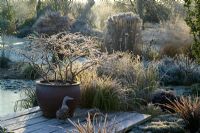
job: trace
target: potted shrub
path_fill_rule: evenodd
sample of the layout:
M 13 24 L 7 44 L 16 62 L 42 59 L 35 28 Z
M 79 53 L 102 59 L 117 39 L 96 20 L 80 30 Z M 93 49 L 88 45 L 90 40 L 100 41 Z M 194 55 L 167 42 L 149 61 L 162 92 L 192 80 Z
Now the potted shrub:
M 80 88 L 79 84 L 77 80 L 77 76 L 85 70 L 98 63 L 99 59 L 99 53 L 94 42 L 92 38 L 83 36 L 80 34 L 60 33 L 55 35 L 49 36 L 29 37 L 30 41 L 30 45 L 27 46 L 25 51 L 21 52 L 28 60 L 34 67 L 41 76 L 40 80 L 36 81 L 36 96 L 40 107 L 43 112 L 43 115 L 47 117 L 56 117 L 56 111 L 61 107 L 64 97 L 68 96 L 71 100 L 67 101 L 67 105 L 69 108 L 68 113 L 69 117 L 72 117 L 75 109 L 78 103 L 80 96 Z

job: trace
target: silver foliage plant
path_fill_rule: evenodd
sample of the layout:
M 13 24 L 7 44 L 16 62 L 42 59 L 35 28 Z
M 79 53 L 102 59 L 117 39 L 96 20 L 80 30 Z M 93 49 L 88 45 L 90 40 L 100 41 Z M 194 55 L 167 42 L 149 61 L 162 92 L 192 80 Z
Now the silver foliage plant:
M 167 84 L 184 85 L 190 85 L 194 83 L 200 82 L 200 67 L 197 62 L 196 62 L 188 57 L 183 55 L 179 55 L 174 58 L 166 57 L 161 60 L 162 61 L 157 62 L 158 67 L 159 71 L 160 78 L 162 82 L 162 83 Z

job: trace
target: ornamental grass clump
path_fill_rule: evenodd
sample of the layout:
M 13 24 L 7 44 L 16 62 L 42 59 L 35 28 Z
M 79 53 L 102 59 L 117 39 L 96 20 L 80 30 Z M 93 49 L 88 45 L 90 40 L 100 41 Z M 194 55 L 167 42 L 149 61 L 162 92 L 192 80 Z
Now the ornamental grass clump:
M 109 57 L 97 68 L 97 72 L 98 76 L 108 76 L 117 81 L 124 87 L 129 89 L 127 90 L 131 90 L 130 97 L 134 97 L 133 99 L 135 100 L 135 97 L 145 100 L 146 101 L 150 101 L 151 97 L 151 93 L 158 88 L 159 84 L 159 78 L 158 73 L 157 66 L 155 66 L 153 62 L 151 63 L 145 62 L 141 60 L 139 56 L 134 56 L 128 53 L 114 53 L 116 54 L 109 55 Z
M 14 111 L 17 112 L 15 111 L 20 111 L 24 109 L 32 108 L 33 107 L 38 106 L 36 95 L 36 90 L 32 88 L 28 88 L 23 90 L 22 89 L 21 96 L 24 97 L 25 95 L 25 98 L 17 101 L 15 102 Z
M 111 79 L 112 78 L 107 77 L 103 78 L 99 78 L 96 85 L 96 83 L 93 83 L 94 86 L 96 86 L 97 92 L 95 95 L 93 103 L 94 108 L 95 107 L 97 107 L 104 110 L 105 111 L 120 111 L 118 110 L 122 109 L 121 104 L 123 103 L 122 99 L 124 95 L 120 84 L 116 81 Z
M 22 74 L 25 79 L 31 79 L 32 80 L 37 79 L 41 76 L 40 75 L 37 70 L 37 68 L 35 68 L 30 64 L 24 64 L 21 69 Z
M 97 118 L 98 114 L 95 114 L 93 118 L 91 114 L 88 114 L 88 116 L 86 120 L 86 123 L 79 123 L 81 122 L 76 123 L 70 120 L 69 120 L 71 124 L 75 127 L 75 130 L 71 131 L 67 131 L 67 133 L 111 133 L 115 132 L 116 129 L 114 123 L 113 125 L 109 125 L 107 116 L 102 116 L 98 117 Z
M 140 66 L 140 65 L 137 60 L 131 54 L 125 53 L 115 53 L 113 54 L 108 56 L 108 58 L 104 60 L 101 64 L 97 69 L 97 74 L 100 76 L 109 76 L 113 79 L 117 79 L 118 81 L 124 85 L 129 85 L 135 82 L 136 77 L 135 72 L 136 74 L 135 68 Z
M 87 37 L 82 35 L 78 33 L 73 34 L 64 32 L 58 34 L 50 36 L 44 35 L 42 35 L 38 37 L 33 36 L 29 37 L 31 44 L 26 47 L 25 50 L 20 50 L 20 52 L 28 61 L 40 75 L 44 81 L 50 83 L 50 81 L 54 81 L 57 84 L 75 83 L 77 80 L 77 76 L 92 66 L 96 65 L 100 61 L 99 59 L 101 58 L 101 54 L 98 50 L 97 44 L 95 42 L 93 38 Z M 79 66 L 77 67 L 76 63 L 79 63 Z
M 193 97 L 183 97 L 181 98 L 180 99 L 180 100 L 171 101 L 171 102 L 172 103 L 165 105 L 169 108 L 173 110 L 186 122 L 187 126 L 191 133 L 199 132 L 200 130 L 200 101 L 199 97 L 191 98 Z
M 124 88 L 121 86 L 122 85 L 115 80 L 114 80 L 109 77 L 98 77 L 96 73 L 96 72 L 91 70 L 91 71 L 84 72 L 80 77 L 81 87 L 81 98 L 80 102 L 81 107 L 86 108 L 97 108 L 104 111 L 115 111 L 123 109 L 125 102 L 126 97 Z
M 114 51 L 137 51 L 136 44 L 140 39 L 141 25 L 141 21 L 140 17 L 130 12 L 127 13 L 123 13 L 117 14 L 108 18 L 107 23 L 106 30 L 106 34 L 104 40 L 104 44 L 107 51 L 111 53 Z

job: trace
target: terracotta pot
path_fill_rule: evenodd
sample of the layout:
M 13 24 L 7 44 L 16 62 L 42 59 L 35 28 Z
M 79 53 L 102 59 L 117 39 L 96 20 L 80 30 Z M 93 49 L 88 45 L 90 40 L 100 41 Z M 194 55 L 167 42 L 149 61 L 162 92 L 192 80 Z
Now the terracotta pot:
M 67 101 L 67 104 L 69 108 L 69 116 L 72 117 L 76 107 L 78 104 L 80 97 L 80 88 L 79 83 L 69 84 L 68 85 L 60 84 L 58 85 L 50 84 L 44 81 L 36 81 L 36 95 L 39 107 L 40 107 L 45 117 L 54 118 L 56 117 L 56 111 L 59 110 L 62 105 L 63 98 L 66 96 L 73 98 L 73 100 Z M 52 83 L 54 82 L 52 81 L 51 81 Z

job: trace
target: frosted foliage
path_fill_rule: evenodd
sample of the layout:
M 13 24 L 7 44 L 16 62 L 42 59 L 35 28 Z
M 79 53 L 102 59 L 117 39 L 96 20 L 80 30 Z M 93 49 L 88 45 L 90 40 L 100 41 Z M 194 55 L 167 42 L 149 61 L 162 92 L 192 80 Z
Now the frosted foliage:
M 141 20 L 138 16 L 128 12 L 129 13 L 122 13 L 109 17 L 107 21 L 106 36 L 105 34 L 104 44 L 106 48 L 109 52 L 116 51 L 134 51 L 134 47 L 135 45 L 138 41 L 140 37 L 141 25 Z
M 200 82 L 200 66 L 194 61 L 193 61 L 187 57 L 185 57 L 182 55 L 178 56 L 173 59 L 174 58 L 167 58 L 169 57 L 164 58 L 160 61 L 158 63 L 159 75 L 160 73 L 161 81 L 165 84 L 188 85 L 198 82 Z

